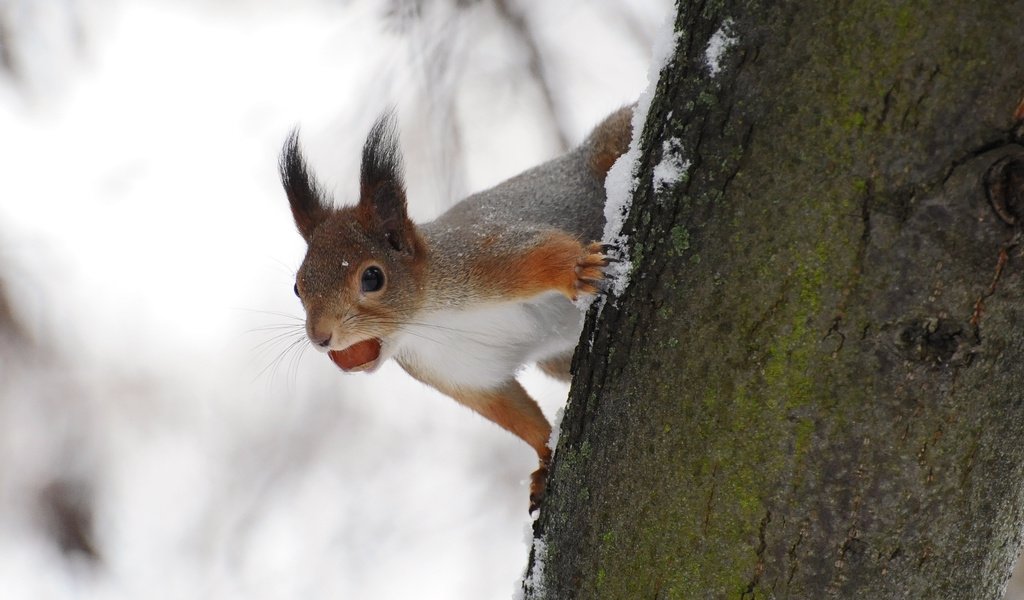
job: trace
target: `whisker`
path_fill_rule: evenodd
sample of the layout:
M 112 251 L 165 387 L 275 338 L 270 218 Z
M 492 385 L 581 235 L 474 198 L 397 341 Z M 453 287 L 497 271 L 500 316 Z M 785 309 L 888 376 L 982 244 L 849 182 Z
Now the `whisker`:
M 384 324 L 405 325 L 410 325 L 466 335 L 479 335 L 485 338 L 490 338 L 485 334 L 475 331 L 452 327 L 445 326 L 421 321 L 410 321 L 391 319 L 386 321 L 382 320 L 377 321 Z
M 293 357 L 290 366 L 290 385 L 294 387 L 297 381 L 300 363 L 306 352 L 310 346 L 307 344 L 299 346 L 298 347 L 297 351 L 293 353 Z
M 422 333 L 410 330 L 410 329 L 401 328 L 398 330 L 405 334 L 409 335 L 431 342 L 443 346 L 444 342 L 440 340 L 426 335 Z
M 387 325 L 398 325 L 401 332 L 418 337 L 425 340 L 440 344 L 444 343 L 442 340 L 429 336 L 422 332 L 414 331 L 407 327 L 401 327 L 402 323 L 393 321 L 388 321 L 375 316 L 370 316 L 366 315 L 355 327 L 349 329 L 356 333 L 361 333 L 361 330 L 368 330 L 367 333 L 375 333 L 372 326 Z
M 277 341 L 287 338 L 293 337 L 305 337 L 305 330 L 303 329 L 292 328 L 284 329 L 284 331 L 278 331 L 264 340 L 253 347 L 254 351 L 268 344 L 272 344 Z
M 287 345 L 296 340 L 302 340 L 306 339 L 304 334 L 284 332 L 271 337 L 253 346 L 252 350 L 258 356 L 268 351 L 274 351 L 279 345 Z
M 285 374 L 286 382 L 288 382 L 290 368 L 286 366 L 286 362 L 289 358 L 294 356 L 296 352 L 301 353 L 305 347 L 304 340 L 297 340 L 289 345 L 280 356 L 280 360 L 277 361 L 274 371 L 271 377 L 271 383 L 276 379 L 278 372 L 282 366 L 285 366 Z M 295 380 L 293 379 L 290 384 L 293 385 Z
M 291 319 L 304 322 L 306 318 L 278 311 L 274 311 L 248 308 L 242 307 L 232 307 L 231 310 L 261 314 L 262 314 Z
M 410 321 L 403 321 L 390 319 L 386 320 L 382 318 L 372 317 L 372 323 L 382 325 L 392 325 L 399 326 L 404 333 L 412 333 L 411 328 L 423 328 L 459 334 L 480 344 L 485 346 L 497 348 L 504 347 L 503 343 L 493 341 L 495 338 L 485 333 L 461 329 L 442 326 L 429 323 Z M 435 339 L 427 337 L 421 334 L 422 338 L 439 343 L 443 343 Z
M 278 325 L 268 325 L 249 329 L 244 333 L 252 334 L 270 331 L 288 330 L 289 331 L 303 331 L 305 327 L 301 324 L 280 324 Z
M 294 340 L 289 343 L 266 365 L 254 376 L 254 381 L 265 375 L 270 370 L 269 379 L 269 383 L 272 384 L 276 377 L 277 371 L 281 363 L 289 353 L 297 346 L 305 341 L 305 337 L 296 335 Z M 287 343 L 287 338 L 282 338 L 275 341 Z

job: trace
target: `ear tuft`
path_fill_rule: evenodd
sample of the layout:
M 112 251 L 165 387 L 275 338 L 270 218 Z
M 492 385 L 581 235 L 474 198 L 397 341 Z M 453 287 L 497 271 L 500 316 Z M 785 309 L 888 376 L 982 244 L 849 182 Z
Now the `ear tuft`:
M 383 186 L 404 192 L 403 169 L 395 116 L 393 107 L 382 112 L 371 128 L 364 143 L 361 166 L 361 184 L 364 195 L 368 192 L 373 193 Z
M 296 225 L 302 237 L 308 241 L 314 229 L 331 213 L 324 202 L 325 192 L 308 169 L 300 148 L 298 129 L 294 129 L 286 140 L 280 156 L 279 167 L 281 181 L 287 195 Z
M 382 230 L 383 240 L 394 249 L 400 251 L 411 250 L 414 245 L 415 229 L 408 217 L 401 154 L 393 109 L 387 109 L 377 120 L 371 128 L 364 145 L 361 166 L 361 187 L 359 207 L 359 214 L 368 228 Z

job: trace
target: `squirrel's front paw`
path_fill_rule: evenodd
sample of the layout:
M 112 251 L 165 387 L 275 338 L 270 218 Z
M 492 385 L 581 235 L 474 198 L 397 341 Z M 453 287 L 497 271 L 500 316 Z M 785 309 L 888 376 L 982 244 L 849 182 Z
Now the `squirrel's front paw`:
M 592 294 L 603 292 L 604 270 L 614 260 L 606 254 L 614 249 L 599 242 L 583 244 L 576 238 L 564 232 L 552 231 L 535 241 L 517 260 L 517 267 L 511 270 L 501 264 L 501 271 L 512 276 L 504 280 L 508 286 L 507 297 L 529 297 L 556 290 L 575 302 L 581 294 Z M 499 265 L 491 266 L 486 264 L 480 269 L 485 272 L 499 269 Z
M 583 247 L 585 252 L 577 261 L 575 268 L 576 280 L 575 287 L 577 294 L 595 294 L 604 291 L 602 284 L 604 280 L 604 269 L 613 260 L 606 253 L 612 248 L 599 242 L 593 242 Z M 572 299 L 577 300 L 575 294 Z

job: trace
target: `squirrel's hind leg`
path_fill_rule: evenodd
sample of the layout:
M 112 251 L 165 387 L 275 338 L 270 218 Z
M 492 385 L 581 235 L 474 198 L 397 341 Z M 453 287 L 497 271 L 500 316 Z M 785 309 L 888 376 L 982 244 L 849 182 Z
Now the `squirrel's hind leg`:
M 544 373 L 553 378 L 568 383 L 572 380 L 571 367 L 573 353 L 571 352 L 557 356 L 538 362 L 537 365 Z
M 513 379 L 494 390 L 472 390 L 460 389 L 449 392 L 456 400 L 524 440 L 538 453 L 539 467 L 531 476 L 530 499 L 530 513 L 538 508 L 544 496 L 548 467 L 551 457 L 551 452 L 547 445 L 551 431 L 551 427 L 537 404 L 519 383 Z

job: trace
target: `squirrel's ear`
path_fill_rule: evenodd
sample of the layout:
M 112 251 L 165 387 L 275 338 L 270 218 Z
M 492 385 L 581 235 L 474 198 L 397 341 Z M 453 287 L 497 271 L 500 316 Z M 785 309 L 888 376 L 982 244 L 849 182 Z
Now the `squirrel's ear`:
M 295 222 L 302 237 L 308 241 L 314 229 L 330 214 L 330 210 L 323 202 L 324 192 L 308 169 L 299 147 L 298 129 L 292 131 L 286 140 L 281 154 L 279 167 L 282 184 L 286 192 Z
M 404 249 L 404 242 L 411 224 L 408 218 L 401 156 L 393 111 L 389 109 L 380 116 L 371 128 L 364 145 L 362 154 L 359 209 L 362 216 L 378 223 L 384 230 L 388 243 L 398 250 Z

